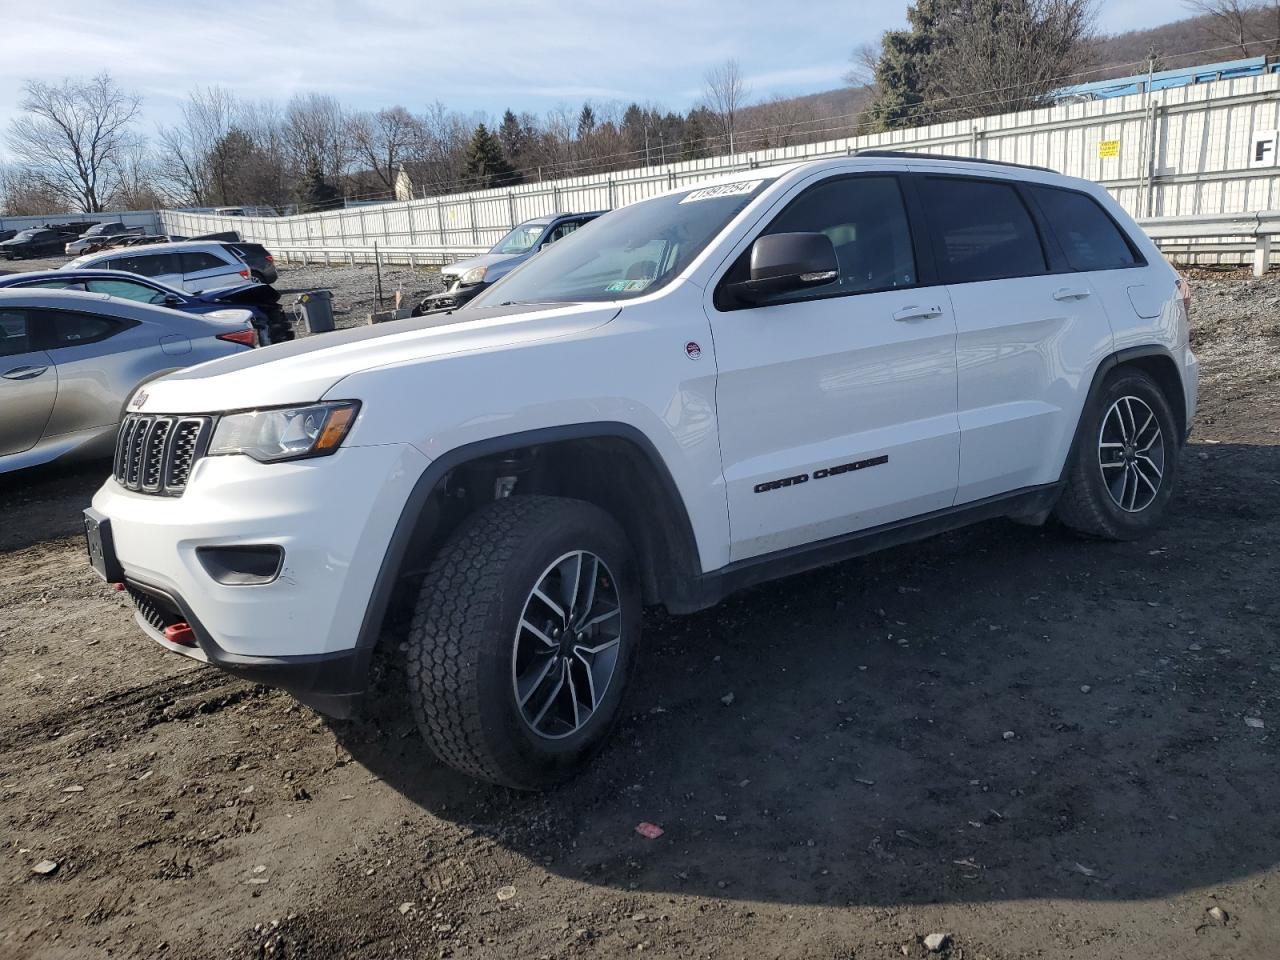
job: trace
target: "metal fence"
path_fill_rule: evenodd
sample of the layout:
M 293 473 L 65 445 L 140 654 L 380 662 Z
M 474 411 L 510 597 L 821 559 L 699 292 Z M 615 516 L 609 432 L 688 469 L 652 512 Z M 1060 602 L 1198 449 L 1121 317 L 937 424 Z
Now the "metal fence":
M 163 233 L 162 211 L 128 211 L 93 213 L 56 214 L 36 216 L 0 216 L 0 230 L 22 230 L 40 227 L 47 223 L 55 223 L 86 221 L 109 222 L 121 222 L 127 227 L 142 227 L 149 233 Z
M 897 131 L 518 186 L 288 217 L 225 217 L 177 211 L 161 213 L 167 232 L 192 235 L 232 229 L 280 251 L 312 247 L 340 258 L 342 247 L 368 249 L 375 241 L 389 250 L 420 250 L 422 263 L 493 244 L 516 223 L 541 215 L 611 208 L 724 173 L 808 159 L 841 156 L 868 149 L 898 149 L 1041 165 L 1104 184 L 1128 211 L 1139 218 L 1213 215 L 1280 208 L 1280 167 L 1250 165 L 1255 133 L 1280 128 L 1280 75 L 1273 74 L 1098 101 L 1062 105 L 971 120 L 946 122 Z M 1221 258 L 1232 254 L 1209 253 L 1212 238 L 1201 238 L 1208 256 Z

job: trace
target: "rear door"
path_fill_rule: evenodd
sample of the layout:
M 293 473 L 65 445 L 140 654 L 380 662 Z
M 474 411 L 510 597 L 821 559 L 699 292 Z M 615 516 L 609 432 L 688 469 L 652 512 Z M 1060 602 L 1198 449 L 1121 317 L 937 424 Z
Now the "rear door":
M 1039 210 L 1045 229 L 1057 239 L 1067 270 L 1084 275 L 1108 314 L 1117 350 L 1138 343 L 1149 343 L 1152 330 L 1161 326 L 1176 329 L 1179 319 L 1177 315 L 1165 316 L 1166 312 L 1177 309 L 1177 293 L 1172 273 L 1163 262 L 1149 264 L 1140 251 L 1098 200 L 1082 191 L 1044 185 L 1028 185 L 1027 190 Z
M 34 446 L 40 439 L 51 416 L 58 390 L 57 372 L 50 355 L 39 347 L 29 311 L 22 309 L 0 309 L 0 456 L 24 452 Z
M 1056 241 L 1041 232 L 1023 186 L 1012 178 L 946 175 L 918 174 L 917 184 L 940 277 L 946 283 L 957 324 L 958 410 L 961 439 L 956 503 L 967 503 L 1058 480 L 1078 418 L 1089 359 L 1110 348 L 1110 327 L 1088 276 L 1064 271 Z

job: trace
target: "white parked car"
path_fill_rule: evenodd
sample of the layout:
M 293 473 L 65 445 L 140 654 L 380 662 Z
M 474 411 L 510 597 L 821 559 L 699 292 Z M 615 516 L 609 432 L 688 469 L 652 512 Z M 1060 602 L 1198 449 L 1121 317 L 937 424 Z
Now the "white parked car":
M 375 644 L 406 658 L 412 708 L 426 741 L 443 760 L 476 777 L 532 789 L 573 773 L 602 741 L 617 715 L 639 643 L 642 603 L 694 612 L 745 586 L 996 516 L 1061 524 L 1095 538 L 1134 539 L 1160 524 L 1196 403 L 1197 368 L 1176 276 L 1147 237 L 1100 186 L 1036 168 L 916 155 L 866 155 L 757 171 L 681 189 L 616 210 L 530 259 L 459 312 L 309 338 L 170 375 L 134 398 L 118 440 L 115 476 L 100 489 L 86 518 L 93 562 L 104 578 L 127 585 L 143 628 L 165 648 L 292 691 L 322 711 L 344 714 L 364 691 Z M 180 460 L 181 490 L 139 488 L 135 464 Z M 153 439 L 171 423 L 200 423 L 197 442 L 175 451 Z M 387 611 L 400 600 L 415 611 L 405 632 L 384 635 Z
M 141 275 L 189 292 L 198 292 L 245 284 L 252 281 L 251 268 L 221 243 L 193 241 L 155 244 L 137 247 L 108 250 L 80 257 L 64 265 L 61 269 L 108 269 Z

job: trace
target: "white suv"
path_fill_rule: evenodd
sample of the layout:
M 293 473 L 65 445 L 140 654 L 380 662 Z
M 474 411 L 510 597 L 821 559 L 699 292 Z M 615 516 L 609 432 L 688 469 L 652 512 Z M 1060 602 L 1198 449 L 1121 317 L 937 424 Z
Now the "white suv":
M 79 257 L 59 269 L 109 269 L 140 275 L 189 292 L 200 292 L 253 282 L 250 266 L 238 258 L 220 242 L 174 242 L 114 249 Z
M 442 760 L 478 777 L 529 789 L 557 781 L 583 764 L 614 722 L 639 644 L 642 603 L 689 613 L 749 585 L 999 515 L 1040 524 L 1050 517 L 1095 538 L 1137 538 L 1161 521 L 1196 401 L 1197 369 L 1175 271 L 1101 187 L 1036 168 L 899 154 L 866 155 L 752 172 L 670 192 L 614 211 L 547 248 L 458 312 L 308 338 L 172 374 L 134 396 L 120 434 L 115 470 L 86 515 L 91 557 L 101 575 L 129 588 L 142 627 L 165 648 L 286 689 L 323 712 L 345 714 L 365 690 L 374 645 L 406 650 L 410 702 L 425 739 Z M 412 618 L 386 617 L 401 602 Z

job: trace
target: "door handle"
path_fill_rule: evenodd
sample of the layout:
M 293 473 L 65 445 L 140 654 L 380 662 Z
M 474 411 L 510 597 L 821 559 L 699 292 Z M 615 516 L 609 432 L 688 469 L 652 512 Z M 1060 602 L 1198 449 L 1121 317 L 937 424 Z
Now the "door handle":
M 19 381 L 32 379 L 41 375 L 47 371 L 48 366 L 19 366 L 4 372 L 0 376 L 6 379 Z
M 1063 301 L 1078 300 L 1086 298 L 1091 295 L 1091 290 L 1084 288 L 1076 288 L 1064 287 L 1057 290 L 1053 293 L 1053 298 L 1057 301 Z
M 897 321 L 906 321 L 938 318 L 942 316 L 942 309 L 936 306 L 928 307 L 922 307 L 913 305 L 899 310 L 893 314 L 893 319 Z

